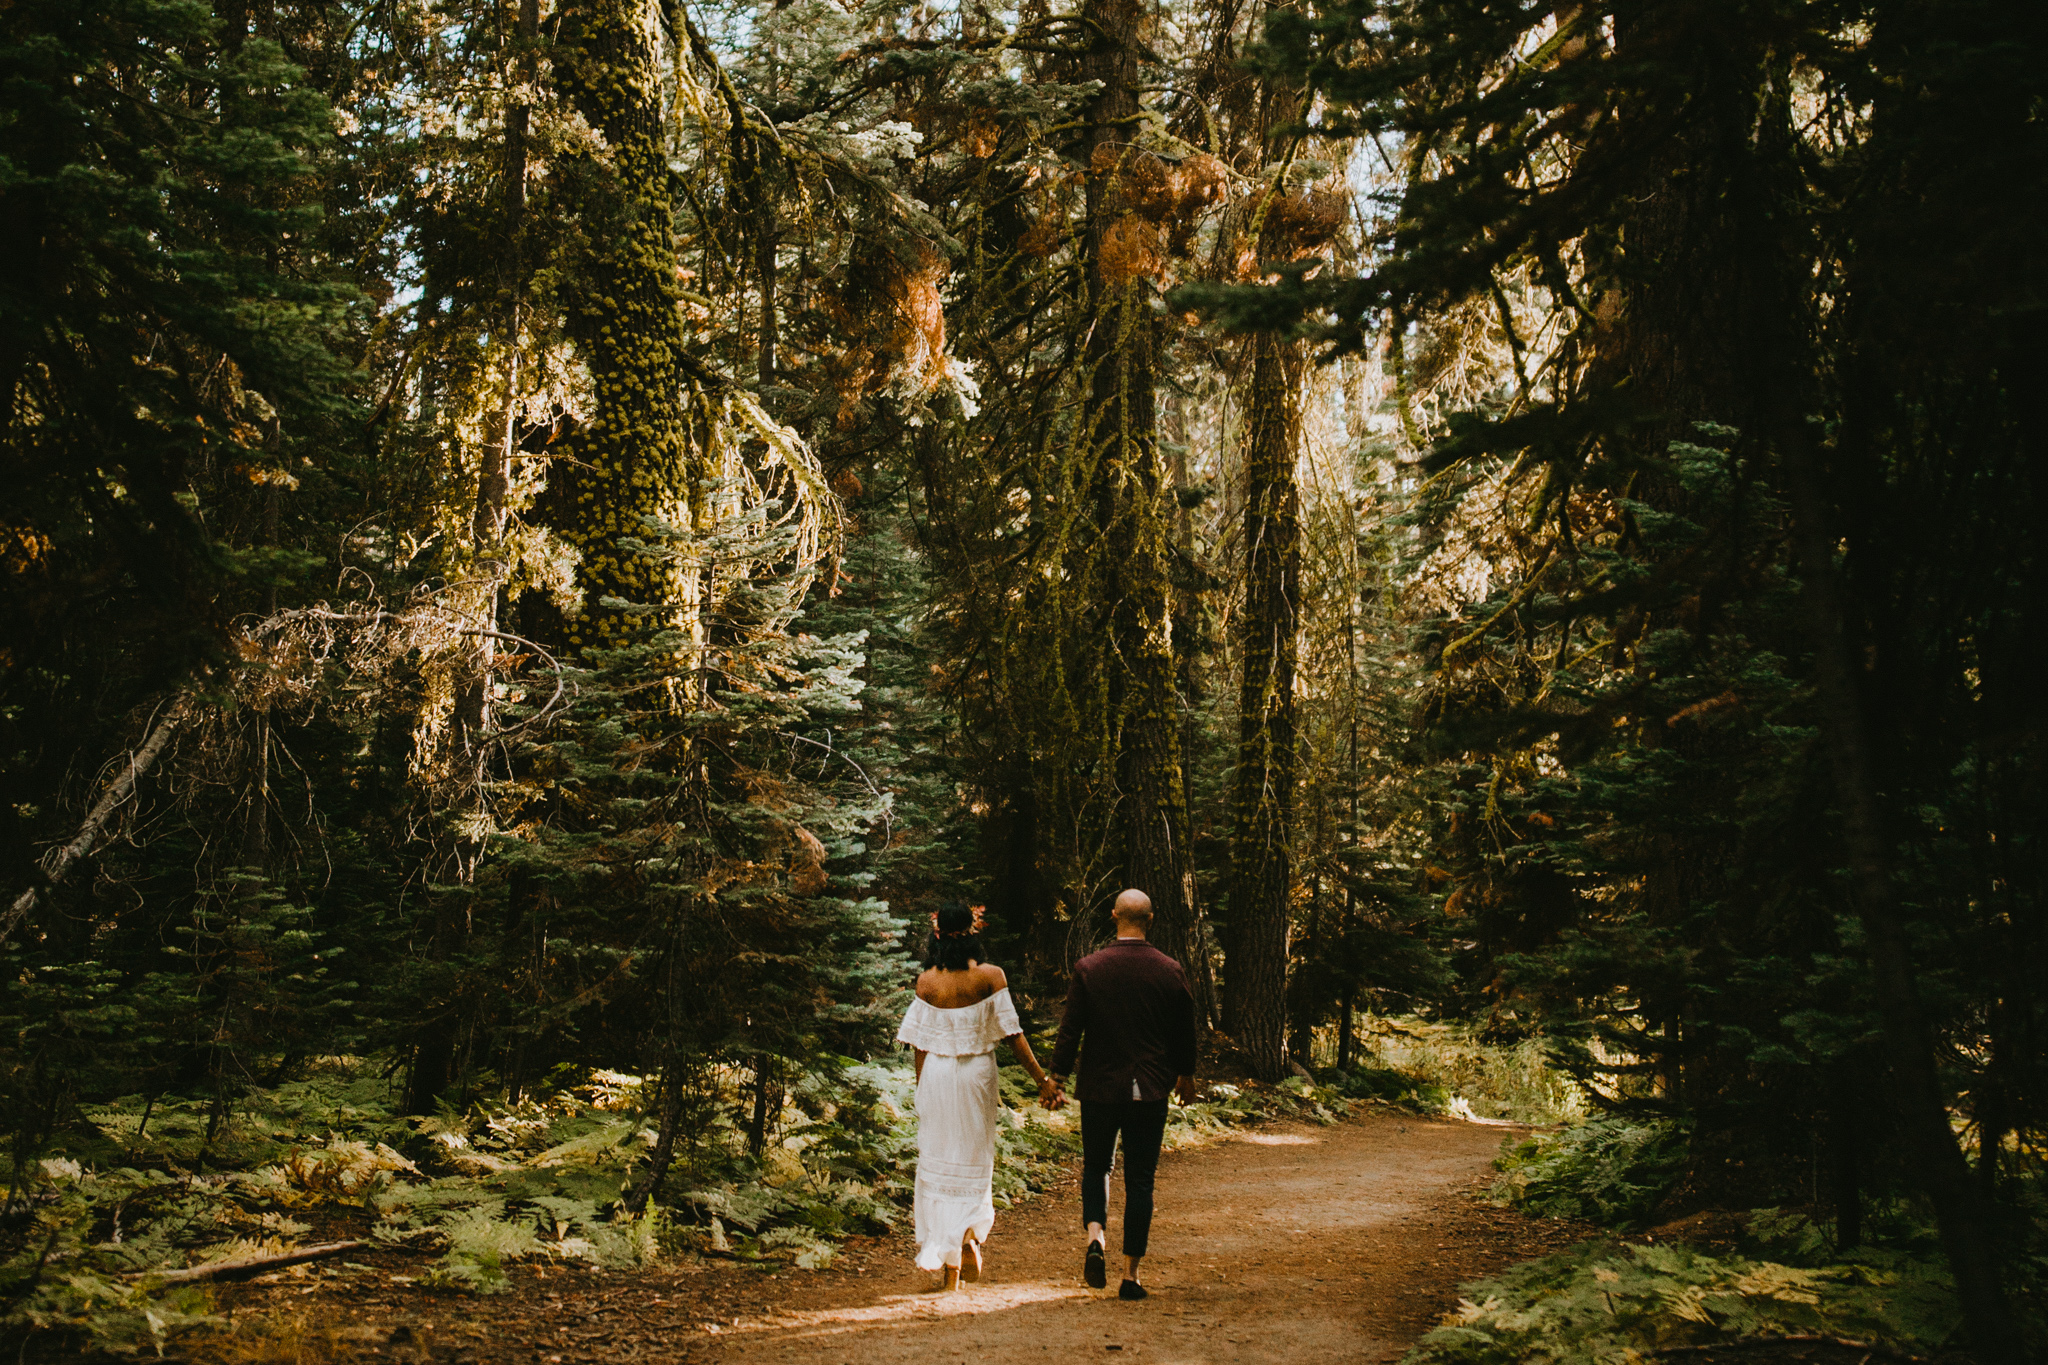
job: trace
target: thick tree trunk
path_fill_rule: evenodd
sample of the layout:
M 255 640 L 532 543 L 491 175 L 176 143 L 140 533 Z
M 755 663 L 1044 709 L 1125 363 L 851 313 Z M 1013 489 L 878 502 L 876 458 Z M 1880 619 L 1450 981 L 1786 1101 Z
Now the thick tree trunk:
M 1340 1002 L 1339 1025 L 1335 1066 L 1341 1071 L 1348 1071 L 1354 1063 L 1354 993 L 1347 986 Z
M 1949 1120 L 1948 1096 L 1937 1064 L 1934 1035 L 1921 1001 L 1894 881 L 1872 753 L 1857 688 L 1835 556 L 1837 543 L 1819 469 L 1801 413 L 1781 403 L 1774 417 L 1814 658 L 1816 702 L 1841 819 L 1841 852 L 1849 868 L 1851 892 L 1865 937 L 1890 1065 L 1894 1096 L 1916 1177 L 1933 1207 L 1974 1350 L 1983 1362 L 2027 1361 L 2026 1345 L 2004 1294 L 1990 1216 Z
M 1111 691 L 1118 710 L 1118 809 L 1126 882 L 1151 896 L 1156 915 L 1152 938 L 1187 968 L 1202 1020 L 1214 1017 L 1213 994 L 1197 912 L 1183 784 L 1181 722 L 1173 625 L 1171 489 L 1166 489 L 1156 435 L 1153 280 L 1104 270 L 1104 236 L 1129 214 L 1123 193 L 1096 153 L 1124 154 L 1139 120 L 1140 30 L 1148 11 L 1138 0 L 1089 0 L 1083 15 L 1092 43 L 1081 60 L 1082 78 L 1102 83 L 1090 107 L 1083 159 L 1090 165 L 1086 243 L 1092 318 L 1085 357 L 1090 385 L 1087 420 L 1098 454 L 1098 500 L 1108 533 L 1117 538 L 1115 571 L 1110 581 Z
M 576 266 L 577 287 L 569 293 L 568 330 L 591 377 L 596 412 L 571 440 L 570 458 L 556 462 L 552 476 L 564 484 L 562 533 L 583 555 L 579 576 L 587 608 L 564 629 L 571 646 L 613 648 L 669 627 L 694 627 L 698 593 L 690 570 L 670 557 L 621 545 L 622 539 L 648 539 L 650 518 L 686 528 L 692 524 L 691 384 L 685 322 L 678 306 L 672 175 L 664 135 L 663 80 L 639 0 L 578 0 L 562 7 L 554 70 L 568 100 L 604 138 L 610 152 L 602 167 L 592 166 L 594 190 L 579 204 L 590 247 Z M 604 605 L 608 598 L 663 608 L 647 616 Z
M 752 1108 L 747 1135 L 749 1154 L 758 1158 L 765 1149 L 769 1126 L 770 1097 L 773 1086 L 773 1064 L 765 1054 L 758 1054 L 752 1059 L 753 1081 Z
M 1862 1233 L 1861 1162 L 1863 1111 L 1849 1060 L 1837 1061 L 1832 1073 L 1829 1103 L 1829 1142 L 1832 1170 L 1831 1193 L 1835 1211 L 1835 1246 L 1838 1253 L 1860 1246 Z
M 1232 852 L 1232 938 L 1224 973 L 1235 1037 L 1261 1078 L 1274 1081 L 1286 1075 L 1286 984 L 1292 874 L 1291 828 L 1297 771 L 1296 673 L 1300 574 L 1300 518 L 1295 466 L 1300 434 L 1299 389 L 1301 366 L 1299 345 L 1272 334 L 1256 335 L 1245 448 L 1245 599 L 1240 615 L 1240 737 L 1233 803 Z

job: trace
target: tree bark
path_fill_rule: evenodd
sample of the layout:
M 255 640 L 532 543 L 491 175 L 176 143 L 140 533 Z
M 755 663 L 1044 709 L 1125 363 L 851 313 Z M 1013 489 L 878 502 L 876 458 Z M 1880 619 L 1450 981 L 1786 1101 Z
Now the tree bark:
M 610 153 L 602 166 L 591 165 L 590 191 L 577 206 L 587 227 L 589 248 L 574 264 L 578 286 L 570 293 L 567 328 L 590 374 L 596 411 L 567 443 L 572 447 L 550 475 L 565 486 L 555 502 L 563 511 L 562 533 L 583 555 L 579 578 L 587 608 L 564 625 L 571 646 L 614 648 L 669 628 L 695 629 L 697 594 L 691 570 L 668 555 L 621 546 L 622 539 L 650 537 L 649 517 L 681 528 L 692 525 L 691 378 L 686 326 L 677 301 L 674 183 L 664 138 L 663 79 L 638 0 L 579 0 L 558 10 L 561 24 L 554 69 L 567 99 L 604 138 Z M 608 597 L 661 608 L 639 616 L 604 604 Z
M 1949 1120 L 1948 1099 L 1936 1059 L 1934 1035 L 1921 1002 L 1887 848 L 1877 777 L 1857 689 L 1823 483 L 1802 415 L 1779 402 L 1773 425 L 1790 509 L 1808 627 L 1813 647 L 1816 703 L 1841 820 L 1841 851 L 1848 865 L 1852 898 L 1865 935 L 1901 1123 L 1919 1183 L 1933 1206 L 1972 1343 L 1981 1360 L 2023 1362 L 2030 1356 L 2004 1293 L 1990 1218 Z
M 507 111 L 501 196 L 501 253 L 499 261 L 505 375 L 502 405 L 480 468 L 471 523 L 472 548 L 487 582 L 475 672 L 457 697 L 454 741 L 470 782 L 462 799 L 472 813 L 481 813 L 491 718 L 491 686 L 505 603 L 502 585 L 511 570 L 502 550 L 517 437 L 524 297 L 527 280 L 524 243 L 531 107 L 524 97 L 515 99 Z M 443 1014 L 423 1021 L 409 1073 L 404 1105 L 407 1113 L 428 1114 L 452 1078 L 463 1006 L 452 1000 Z M 539 0 L 520 0 L 514 70 L 524 92 L 537 76 Z M 432 952 L 439 964 L 466 946 L 470 928 L 467 912 L 451 903 L 437 908 Z M 459 878 L 467 881 L 484 853 L 483 841 L 464 840 L 454 849 Z
M 1292 821 L 1297 769 L 1296 677 L 1300 575 L 1300 518 L 1295 466 L 1300 434 L 1299 391 L 1301 362 L 1298 344 L 1266 332 L 1253 338 L 1253 366 L 1245 449 L 1245 599 L 1240 615 L 1240 733 L 1233 799 L 1231 945 L 1224 972 L 1236 1040 L 1261 1078 L 1275 1081 L 1286 1075 L 1286 986 L 1292 876 Z
M 1835 1208 L 1835 1249 L 1839 1253 L 1859 1246 L 1862 1236 L 1861 1169 L 1861 1140 L 1862 1118 L 1857 1100 L 1857 1087 L 1847 1058 L 1833 1067 L 1829 1112 L 1829 1141 L 1832 1170 L 1832 1197 Z
M 491 583 L 483 625 L 493 632 L 501 627 L 504 610 L 502 583 L 510 570 L 501 553 L 516 449 L 522 357 L 521 340 L 527 279 L 524 244 L 531 107 L 524 95 L 537 77 L 539 0 L 520 0 L 514 71 L 523 93 L 507 110 L 501 207 L 500 289 L 504 297 L 501 338 L 505 355 L 504 391 L 493 444 L 487 448 L 479 475 L 471 528 L 473 548 Z M 490 726 L 490 686 L 497 643 L 491 635 L 478 637 L 478 678 L 465 692 L 459 712 L 465 746 L 481 765 L 483 738 Z
M 1146 275 L 1118 278 L 1104 270 L 1104 234 L 1129 212 L 1122 192 L 1095 155 L 1103 147 L 1120 154 L 1130 145 L 1140 114 L 1140 31 L 1148 12 L 1140 0 L 1087 0 L 1082 17 L 1092 36 L 1080 63 L 1082 80 L 1099 81 L 1082 149 L 1088 165 L 1086 251 L 1092 320 L 1084 353 L 1090 387 L 1086 416 L 1100 471 L 1097 498 L 1107 532 L 1118 538 L 1118 558 L 1109 584 L 1110 682 L 1117 718 L 1118 819 L 1126 882 L 1152 897 L 1155 915 L 1152 939 L 1186 968 L 1203 1022 L 1214 1015 L 1213 993 L 1197 914 L 1193 869 L 1189 855 L 1171 587 L 1172 520 L 1156 436 L 1153 282 Z
M 504 343 L 507 359 L 504 398 L 496 428 L 497 442 L 489 449 L 481 475 L 472 523 L 473 541 L 485 553 L 501 540 L 507 512 L 511 468 L 517 447 L 518 391 L 522 358 L 520 345 L 526 278 L 524 243 L 531 107 L 526 94 L 537 76 L 539 0 L 521 0 L 515 41 L 518 49 L 513 68 L 522 91 L 507 110 L 501 209 L 501 287 L 504 297 Z

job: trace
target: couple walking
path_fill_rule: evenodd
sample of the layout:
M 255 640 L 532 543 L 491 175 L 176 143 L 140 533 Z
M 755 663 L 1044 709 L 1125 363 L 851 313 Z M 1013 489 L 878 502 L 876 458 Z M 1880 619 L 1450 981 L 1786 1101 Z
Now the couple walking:
M 995 1219 L 991 1195 L 998 1099 L 994 1047 L 1006 1040 L 1039 1086 L 1041 1106 L 1058 1110 L 1066 1101 L 1062 1079 L 1081 1056 L 1075 1096 L 1080 1103 L 1083 1146 L 1082 1220 L 1088 1236 L 1082 1275 L 1091 1288 L 1107 1287 L 1106 1217 L 1109 1179 L 1121 1141 L 1126 1189 L 1122 1246 L 1128 1264 L 1118 1295 L 1130 1301 L 1147 1297 L 1139 1277 L 1153 1211 L 1153 1189 L 1171 1090 L 1185 1103 L 1193 1101 L 1196 1042 L 1193 1001 L 1181 965 L 1146 942 L 1153 911 L 1145 893 L 1126 889 L 1115 901 L 1116 940 L 1075 965 L 1050 1069 L 1041 1069 L 1023 1035 L 1002 969 L 986 961 L 978 912 L 950 903 L 935 914 L 932 947 L 897 1038 L 916 1050 L 919 1151 L 914 1203 L 919 1268 L 942 1272 L 945 1289 L 981 1277 L 983 1244 Z

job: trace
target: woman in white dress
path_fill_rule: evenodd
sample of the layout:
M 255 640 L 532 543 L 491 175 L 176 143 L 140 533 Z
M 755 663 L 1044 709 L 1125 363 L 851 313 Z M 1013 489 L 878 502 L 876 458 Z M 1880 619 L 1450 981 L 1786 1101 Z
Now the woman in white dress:
M 919 1137 L 914 1209 L 919 1268 L 941 1272 L 944 1290 L 981 1278 L 981 1244 L 991 1231 L 994 1215 L 991 1193 L 998 1100 L 995 1046 L 1006 1039 L 1039 1086 L 1041 1101 L 1053 1105 L 1059 1096 L 1022 1033 L 1003 970 L 984 961 L 979 910 L 949 901 L 933 916 L 932 946 L 897 1038 L 915 1049 Z

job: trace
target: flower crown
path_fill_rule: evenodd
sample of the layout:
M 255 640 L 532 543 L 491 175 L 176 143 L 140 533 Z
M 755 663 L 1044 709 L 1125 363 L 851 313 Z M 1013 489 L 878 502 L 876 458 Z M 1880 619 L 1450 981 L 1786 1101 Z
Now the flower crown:
M 938 938 L 957 938 L 981 935 L 984 928 L 985 906 L 978 905 L 970 907 L 972 921 L 968 928 L 949 933 L 940 929 L 937 911 L 931 912 L 930 917 L 933 935 Z

